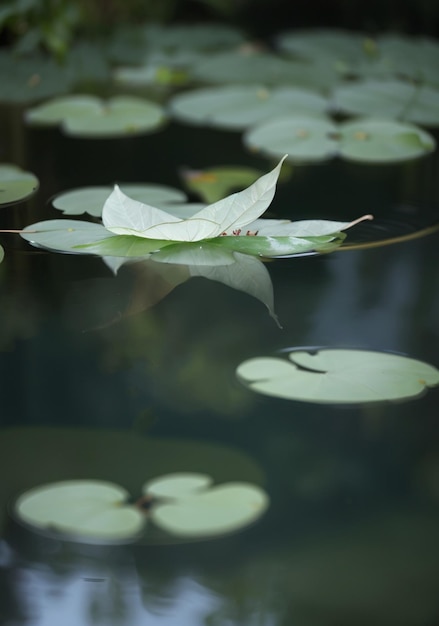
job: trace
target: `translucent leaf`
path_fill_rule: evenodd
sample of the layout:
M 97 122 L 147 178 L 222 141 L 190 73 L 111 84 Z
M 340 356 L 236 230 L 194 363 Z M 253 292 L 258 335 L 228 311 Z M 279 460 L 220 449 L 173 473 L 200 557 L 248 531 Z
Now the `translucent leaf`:
M 328 105 L 327 99 L 313 92 L 291 87 L 280 87 L 268 89 L 262 86 L 232 86 L 228 86 L 207 88 L 195 90 L 176 95 L 170 102 L 170 112 L 180 120 L 197 124 L 206 124 L 219 127 L 238 129 L 243 129 L 262 121 L 290 113 L 298 114 L 303 113 L 320 113 L 325 111 Z
M 17 166 L 9 164 L 0 164 L 0 205 L 16 202 L 24 199 L 32 195 L 38 188 L 39 182 L 35 175 L 31 173 L 23 171 Z
M 439 370 L 421 361 L 390 353 L 355 350 L 331 349 L 322 349 L 314 353 L 299 350 L 290 352 L 287 358 L 256 358 L 243 362 L 237 369 L 237 377 L 255 392 L 286 399 L 322 403 L 360 403 L 406 399 L 419 396 L 425 389 L 439 384 Z
M 135 201 L 127 197 L 117 186 L 105 203 L 102 217 L 105 228 L 117 234 L 135 235 L 139 237 L 177 241 L 198 241 L 218 236 L 228 229 L 241 227 L 259 217 L 269 206 L 274 196 L 276 184 L 284 157 L 274 169 L 260 178 L 248 188 L 240 192 L 236 193 L 202 209 L 191 217 L 183 220 L 152 206 Z
M 88 187 L 75 189 L 58 195 L 52 201 L 53 206 L 68 215 L 76 215 L 87 213 L 96 217 L 101 217 L 103 207 L 112 190 L 112 186 Z M 131 184 L 121 184 L 121 187 L 125 193 L 135 200 L 146 201 L 160 205 L 167 205 L 176 202 L 185 202 L 186 196 L 182 191 L 165 185 L 147 184 Z
M 54 483 L 37 487 L 26 492 L 17 499 L 14 508 L 15 513 L 19 519 L 27 524 L 40 530 L 67 534 L 71 539 L 84 542 L 122 542 L 135 539 L 144 527 L 145 517 L 133 507 L 124 504 L 129 495 L 122 487 L 102 481 L 84 480 L 77 480 Z

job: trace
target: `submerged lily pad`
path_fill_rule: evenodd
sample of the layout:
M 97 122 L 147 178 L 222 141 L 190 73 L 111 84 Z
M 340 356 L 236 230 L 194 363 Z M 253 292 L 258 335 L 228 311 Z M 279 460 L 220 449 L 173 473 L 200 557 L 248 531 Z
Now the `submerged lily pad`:
M 284 114 L 319 113 L 326 111 L 328 103 L 327 99 L 315 93 L 302 89 L 286 87 L 280 87 L 269 89 L 262 86 L 228 86 L 199 89 L 176 95 L 170 102 L 170 111 L 177 119 L 196 124 L 208 124 L 213 126 L 236 129 L 242 129 L 259 122 Z
M 198 194 L 205 202 L 212 203 L 224 197 L 232 191 L 248 186 L 253 183 L 256 179 L 262 175 L 262 171 L 247 167 L 218 166 L 201 170 L 193 170 L 187 169 L 182 172 L 183 179 L 188 189 L 193 192 Z
M 244 137 L 245 144 L 251 149 L 272 156 L 278 156 L 287 152 L 289 160 L 301 162 L 319 161 L 336 156 L 340 156 L 349 160 L 376 163 L 388 163 L 408 160 L 425 155 L 434 150 L 435 142 L 432 136 L 414 125 L 371 118 L 364 118 L 338 124 L 326 118 L 306 116 L 288 116 L 258 125 L 248 131 Z
M 76 189 L 60 194 L 53 199 L 52 203 L 54 207 L 60 210 L 67 215 L 78 215 L 86 213 L 99 218 L 102 214 L 102 210 L 106 200 L 112 191 L 112 186 L 103 186 L 101 187 L 87 187 Z M 151 184 L 130 184 L 121 184 L 121 187 L 125 193 L 136 200 L 151 204 L 156 204 L 160 206 L 172 205 L 173 203 L 184 202 L 186 199 L 186 194 L 178 189 L 163 185 Z
M 385 81 L 366 81 L 344 85 L 335 89 L 334 98 L 335 107 L 344 112 L 359 115 L 373 115 L 417 123 L 422 125 L 434 127 L 439 126 L 439 89 L 432 87 L 412 84 L 394 79 Z
M 287 358 L 273 357 L 263 357 L 251 359 L 240 364 L 236 371 L 238 378 L 252 390 L 267 395 L 292 400 L 321 403 L 360 403 L 409 399 L 421 395 L 427 388 L 439 385 L 439 370 L 429 364 L 408 357 L 390 353 L 359 350 L 330 349 L 325 348 L 312 352 L 301 350 L 294 350 L 289 353 Z
M 32 173 L 23 171 L 17 166 L 10 164 L 0 164 L 0 205 L 11 203 L 26 199 L 38 190 L 39 182 L 36 176 Z
M 162 108 L 158 105 L 147 100 L 133 97 L 123 96 L 115 97 L 105 102 L 94 96 L 80 95 L 76 95 L 52 100 L 27 111 L 26 116 L 26 121 L 31 124 L 40 125 L 56 125 L 61 124 L 62 129 L 66 134 L 83 137 L 113 137 L 140 134 L 150 132 L 157 129 L 164 122 L 165 116 Z

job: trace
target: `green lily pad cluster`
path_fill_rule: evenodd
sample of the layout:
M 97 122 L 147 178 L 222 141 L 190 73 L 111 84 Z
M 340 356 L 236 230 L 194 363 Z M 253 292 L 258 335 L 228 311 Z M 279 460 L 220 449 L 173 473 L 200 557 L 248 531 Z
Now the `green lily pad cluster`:
M 254 522 L 263 515 L 268 506 L 268 496 L 260 487 L 242 482 L 229 483 L 213 486 L 211 476 L 195 473 L 180 473 L 161 476 L 144 483 L 141 496 L 136 503 L 130 503 L 128 491 L 118 485 L 104 481 L 88 480 L 75 480 L 53 483 L 36 487 L 22 494 L 15 503 L 14 512 L 17 519 L 36 531 L 83 543 L 124 543 L 138 540 L 147 530 L 147 524 L 152 524 L 173 536 L 189 539 L 209 538 L 234 532 Z
M 351 349 L 324 349 L 313 352 L 298 349 L 290 351 L 285 357 L 259 357 L 250 359 L 239 365 L 236 372 L 238 379 L 255 392 L 283 399 L 317 403 L 340 404 L 344 403 L 351 404 L 400 400 L 414 398 L 425 392 L 427 388 L 439 385 L 439 370 L 424 362 L 397 354 Z
M 435 140 L 430 134 L 414 125 L 384 119 L 362 118 L 337 124 L 326 116 L 288 116 L 263 123 L 247 131 L 244 136 L 244 144 L 252 150 L 271 156 L 278 156 L 287 152 L 290 159 L 296 162 L 316 162 L 338 156 L 351 161 L 377 163 L 397 162 L 422 156 L 435 150 Z
M 82 137 L 113 137 L 142 134 L 154 131 L 163 124 L 165 117 L 162 107 L 153 102 L 140 98 L 124 96 L 115 97 L 105 101 L 93 96 L 75 95 L 56 99 L 40 105 L 27 111 L 26 120 L 29 124 L 46 126 L 60 125 L 65 134 Z

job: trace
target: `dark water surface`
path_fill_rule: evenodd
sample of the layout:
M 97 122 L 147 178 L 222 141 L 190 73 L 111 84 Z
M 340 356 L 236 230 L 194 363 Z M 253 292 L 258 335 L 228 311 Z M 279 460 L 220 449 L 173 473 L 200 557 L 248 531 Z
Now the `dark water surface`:
M 0 458 L 3 535 L 0 543 L 1 623 L 10 626 L 148 625 L 157 626 L 433 626 L 439 623 L 439 394 L 436 388 L 409 402 L 339 406 L 284 400 L 256 394 L 239 383 L 234 372 L 243 360 L 298 346 L 348 347 L 402 353 L 439 367 L 439 290 L 437 264 L 438 235 L 427 228 L 438 221 L 437 157 L 397 166 L 368 166 L 334 162 L 296 169 L 290 181 L 280 186 L 270 211 L 275 217 L 349 219 L 373 212 L 377 223 L 353 230 L 350 248 L 329 255 L 278 260 L 266 264 L 273 282 L 276 313 L 283 328 L 279 328 L 260 301 L 218 282 L 196 277 L 178 285 L 180 268 L 163 276 L 142 263 L 123 267 L 115 278 L 100 258 L 56 254 L 32 248 L 17 237 L 3 236 L 7 256 L 0 268 L 1 425 Z M 36 485 L 74 478 L 100 478 L 121 485 L 134 495 L 150 476 L 193 470 L 213 475 L 215 482 L 245 481 L 260 485 L 270 497 L 269 509 L 253 526 L 210 540 L 164 542 L 160 537 L 126 546 L 87 545 L 26 532 L 10 519 L 7 506 L 19 493 Z M 54 193 L 81 186 L 127 181 L 180 185 L 179 166 L 206 167 L 221 164 L 249 164 L 268 171 L 267 161 L 244 152 L 237 134 L 170 125 L 162 133 L 133 139 L 92 141 L 65 138 L 56 130 L 25 130 L 15 118 L 1 160 L 19 164 L 40 177 L 40 191 L 29 202 L 2 209 L 4 227 L 18 227 L 60 215 L 46 202 Z M 391 245 L 356 247 L 352 245 L 397 237 L 402 240 Z M 425 228 L 430 234 L 411 238 L 413 233 Z

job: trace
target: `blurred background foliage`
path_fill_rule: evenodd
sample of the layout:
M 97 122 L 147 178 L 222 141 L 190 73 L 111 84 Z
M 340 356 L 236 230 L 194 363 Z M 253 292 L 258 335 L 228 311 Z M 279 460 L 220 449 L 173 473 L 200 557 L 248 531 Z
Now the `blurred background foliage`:
M 372 32 L 387 30 L 436 36 L 439 24 L 439 2 L 434 0 L 324 0 L 3 0 L 0 10 L 0 46 L 13 46 L 17 53 L 28 53 L 38 49 L 44 49 L 59 59 L 65 56 L 73 42 L 79 38 L 108 34 L 121 25 L 153 22 L 166 23 L 220 20 L 245 29 L 253 37 L 264 37 L 286 28 L 314 26 L 324 26 L 355 29 Z

